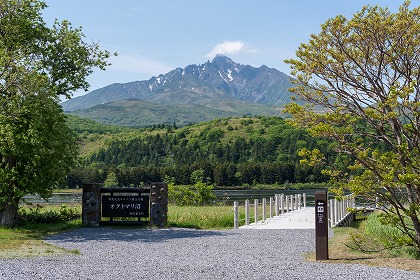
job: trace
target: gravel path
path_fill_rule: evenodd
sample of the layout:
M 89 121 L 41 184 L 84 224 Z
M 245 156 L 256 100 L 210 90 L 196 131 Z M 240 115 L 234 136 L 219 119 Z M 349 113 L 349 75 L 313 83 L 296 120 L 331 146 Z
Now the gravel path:
M 69 249 L 79 249 L 82 255 L 68 255 L 23 259 L 0 260 L 0 279 L 145 279 L 308 279 L 405 279 L 420 279 L 420 273 L 358 265 L 329 264 L 304 261 L 302 256 L 305 252 L 314 251 L 314 230 L 252 230 L 208 231 L 181 229 L 126 229 L 104 228 L 82 228 L 74 231 L 50 237 L 48 242 Z

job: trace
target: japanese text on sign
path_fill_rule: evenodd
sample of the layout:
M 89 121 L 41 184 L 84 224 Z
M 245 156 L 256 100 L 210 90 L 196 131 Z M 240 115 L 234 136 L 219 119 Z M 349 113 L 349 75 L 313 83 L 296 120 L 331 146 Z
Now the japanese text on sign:
M 146 217 L 149 215 L 149 197 L 147 196 L 138 197 L 122 196 L 102 196 L 102 217 Z
M 316 200 L 316 235 L 321 236 L 325 236 L 327 232 L 326 231 L 326 226 L 324 225 L 328 219 L 326 209 L 326 201 L 322 200 Z

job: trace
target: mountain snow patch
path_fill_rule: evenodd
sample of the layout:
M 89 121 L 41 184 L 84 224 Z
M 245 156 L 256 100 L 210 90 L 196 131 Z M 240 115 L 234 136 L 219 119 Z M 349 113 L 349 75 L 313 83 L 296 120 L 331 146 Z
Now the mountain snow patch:
M 227 83 L 229 82 L 225 79 L 220 71 L 218 71 L 219 74 L 222 79 Z
M 228 76 L 230 81 L 233 81 L 233 77 L 231 76 L 232 72 L 232 70 L 230 69 L 228 69 Z

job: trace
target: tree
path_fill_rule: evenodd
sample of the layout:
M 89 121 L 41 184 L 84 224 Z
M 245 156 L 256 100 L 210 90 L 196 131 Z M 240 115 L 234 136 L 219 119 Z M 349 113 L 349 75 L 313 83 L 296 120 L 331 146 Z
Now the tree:
M 203 169 L 199 169 L 192 172 L 190 178 L 192 183 L 201 183 L 205 181 L 204 171 Z
M 405 2 L 396 13 L 392 13 L 386 8 L 366 6 L 349 20 L 342 16 L 331 18 L 323 24 L 321 32 L 317 35 L 311 35 L 309 43 L 301 44 L 296 53 L 297 59 L 286 60 L 291 66 L 296 86 L 293 90 L 301 99 L 312 105 L 300 106 L 295 103 L 288 106 L 287 111 L 293 115 L 295 124 L 307 127 L 312 135 L 324 137 L 338 142 L 337 151 L 355 160 L 347 170 L 330 168 L 326 172 L 336 180 L 341 190 L 348 189 L 357 195 L 363 195 L 373 201 L 378 198 L 384 210 L 383 221 L 392 224 L 403 232 L 407 238 L 401 244 L 415 246 L 420 252 L 420 147 L 420 8 L 409 9 L 410 2 Z M 319 151 L 306 152 L 313 162 L 321 161 Z M 322 114 L 314 110 L 314 104 L 324 108 L 326 112 Z M 385 148 L 378 150 L 378 144 Z
M 37 0 L 0 0 L 0 215 L 2 224 L 11 226 L 17 224 L 17 211 L 20 198 L 29 193 L 37 193 L 44 197 L 48 197 L 55 186 L 64 179 L 71 166 L 77 161 L 77 143 L 73 132 L 66 126 L 65 116 L 59 103 L 61 96 L 70 97 L 72 92 L 79 89 L 87 90 L 89 85 L 85 78 L 92 73 L 94 66 L 103 69 L 108 65 L 106 59 L 111 55 L 106 51 L 100 50 L 98 45 L 84 43 L 81 28 L 73 29 L 68 21 L 56 22 L 52 28 L 47 27 L 41 16 L 41 11 L 47 6 L 44 2 Z
M 119 183 L 117 175 L 113 172 L 110 172 L 107 176 L 105 181 L 104 182 L 104 187 L 118 187 Z

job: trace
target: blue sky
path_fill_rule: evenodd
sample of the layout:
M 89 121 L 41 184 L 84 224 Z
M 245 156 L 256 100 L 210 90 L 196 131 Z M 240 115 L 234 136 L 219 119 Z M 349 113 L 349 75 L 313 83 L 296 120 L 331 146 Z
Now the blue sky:
M 330 18 L 340 14 L 349 18 L 365 5 L 374 5 L 387 6 L 394 13 L 404 0 L 385 1 L 331 0 L 208 0 L 125 0 L 121 1 L 111 0 L 46 0 L 49 7 L 43 11 L 44 19 L 48 24 L 52 24 L 55 18 L 70 21 L 74 27 L 82 27 L 87 41 L 99 42 L 101 47 L 112 52 L 118 52 L 120 56 L 110 59 L 112 65 L 105 71 L 96 70 L 88 79 L 92 90 L 114 83 L 121 83 L 139 80 L 146 80 L 179 67 L 183 68 L 190 64 L 203 64 L 217 53 L 225 54 L 237 63 L 248 64 L 257 67 L 264 65 L 275 68 L 287 74 L 291 71 L 282 60 L 294 57 L 294 53 L 300 44 L 308 42 L 310 34 L 319 34 L 321 24 Z M 420 6 L 420 0 L 411 1 L 411 6 Z M 85 92 L 76 92 L 76 96 Z

